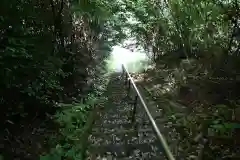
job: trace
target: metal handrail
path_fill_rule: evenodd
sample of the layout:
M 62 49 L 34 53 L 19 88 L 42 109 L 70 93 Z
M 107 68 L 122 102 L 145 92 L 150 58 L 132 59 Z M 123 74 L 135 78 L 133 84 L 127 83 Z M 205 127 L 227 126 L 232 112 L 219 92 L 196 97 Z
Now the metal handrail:
M 129 80 L 129 83 L 130 81 L 132 85 L 144 108 L 151 123 L 155 132 L 156 132 L 157 137 L 160 141 L 164 149 L 169 160 L 175 160 L 175 159 L 171 151 L 170 150 L 165 138 L 164 137 L 157 126 L 155 121 L 150 112 L 148 108 L 139 91 L 137 87 L 129 73 L 126 68 L 124 64 L 122 64 L 123 74 L 125 70 L 126 74 L 127 72 L 127 75 L 126 79 L 128 76 Z

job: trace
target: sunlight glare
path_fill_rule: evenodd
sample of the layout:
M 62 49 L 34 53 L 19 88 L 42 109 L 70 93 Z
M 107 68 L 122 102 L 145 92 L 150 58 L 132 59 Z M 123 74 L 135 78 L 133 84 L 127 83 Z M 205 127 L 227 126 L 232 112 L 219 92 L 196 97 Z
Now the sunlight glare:
M 113 49 L 110 60 L 111 66 L 110 64 L 111 69 L 117 72 L 121 72 L 121 65 L 124 64 L 128 68 L 129 72 L 139 72 L 143 70 L 146 65 L 147 61 L 147 57 L 145 53 L 132 51 L 129 50 L 121 47 L 119 46 L 114 46 Z

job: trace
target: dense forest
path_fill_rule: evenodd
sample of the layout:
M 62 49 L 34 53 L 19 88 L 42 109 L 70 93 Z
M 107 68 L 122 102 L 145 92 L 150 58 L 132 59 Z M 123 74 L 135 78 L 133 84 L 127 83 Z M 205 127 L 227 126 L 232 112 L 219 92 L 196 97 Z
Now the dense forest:
M 121 44 L 125 38 L 135 38 L 137 43 L 134 45 L 143 47 L 148 54 L 154 67 L 154 76 L 158 77 L 163 70 L 167 70 L 167 75 L 171 81 L 173 90 L 165 95 L 178 101 L 189 108 L 189 115 L 183 120 L 178 122 L 180 126 L 183 137 L 187 135 L 192 139 L 199 139 L 199 133 L 206 138 L 204 142 L 195 141 L 206 146 L 202 159 L 215 159 L 211 154 L 222 154 L 219 156 L 228 158 L 236 156 L 239 144 L 240 102 L 240 94 L 238 90 L 240 86 L 240 0 L 234 0 L 130 0 L 0 0 L 0 72 L 1 78 L 0 82 L 1 114 L 1 147 L 3 159 L 12 159 L 16 158 L 25 159 L 35 159 L 50 152 L 52 156 L 63 156 L 78 159 L 82 158 L 82 146 L 75 146 L 80 141 L 74 142 L 72 137 L 80 134 L 78 130 L 84 128 L 89 113 L 94 105 L 103 99 L 102 94 L 108 78 L 104 76 L 107 72 L 106 62 L 114 45 Z M 75 107 L 80 108 L 81 112 L 76 114 L 70 108 Z M 60 145 L 65 147 L 69 152 L 56 150 Z M 55 159 L 45 155 L 42 159 Z M 64 110 L 65 118 L 59 110 Z M 230 146 L 226 149 L 221 145 Z M 57 123 L 53 120 L 57 119 Z
M 12 159 L 11 152 L 19 154 L 27 154 L 26 148 L 35 148 L 21 140 L 31 135 L 20 135 L 21 132 L 27 132 L 26 128 L 30 129 L 38 127 L 43 123 L 46 118 L 46 114 L 53 115 L 59 108 L 58 102 L 70 103 L 84 101 L 89 93 L 95 94 L 94 97 L 99 95 L 96 84 L 101 83 L 99 76 L 103 74 L 105 60 L 111 52 L 111 46 L 119 42 L 123 36 L 120 25 L 123 20 L 118 14 L 119 6 L 111 1 L 107 1 L 49 0 L 29 0 L 25 1 L 19 0 L 4 0 L 0 2 L 0 30 L 1 72 L 1 116 L 4 135 L 1 139 L 4 143 L 4 153 Z M 12 147 L 20 146 L 25 143 L 21 151 L 13 150 Z M 39 134 L 48 134 L 44 131 Z
M 132 24 L 132 35 L 135 36 L 139 45 L 143 46 L 148 53 L 154 64 L 152 68 L 152 76 L 156 82 L 150 82 L 156 84 L 149 88 L 155 98 L 164 96 L 179 103 L 187 108 L 187 114 L 180 116 L 173 110 L 169 111 L 169 117 L 177 128 L 177 132 L 181 134 L 177 150 L 190 159 L 239 159 L 239 118 L 240 114 L 239 101 L 240 95 L 238 90 L 240 85 L 239 73 L 240 61 L 239 55 L 240 51 L 240 0 L 228 0 L 224 1 L 216 0 L 164 0 L 160 1 L 152 0 L 149 1 L 143 0 L 126 2 L 126 8 L 134 15 L 136 23 Z M 156 87 L 161 83 L 166 85 L 161 87 Z M 160 91 L 165 89 L 165 93 Z M 194 153 L 199 149 L 199 153 Z

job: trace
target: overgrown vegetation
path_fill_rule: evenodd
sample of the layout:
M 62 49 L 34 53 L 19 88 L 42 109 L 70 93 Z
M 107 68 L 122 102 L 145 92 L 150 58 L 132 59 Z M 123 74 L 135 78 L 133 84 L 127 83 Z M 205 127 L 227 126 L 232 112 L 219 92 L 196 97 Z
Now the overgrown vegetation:
M 182 153 L 186 158 L 207 159 L 224 159 L 239 158 L 239 125 L 240 107 L 239 101 L 240 95 L 238 90 L 240 82 L 239 75 L 240 60 L 239 56 L 240 46 L 240 0 L 234 0 L 223 1 L 217 0 L 192 0 L 188 1 L 184 0 L 167 0 L 159 1 L 153 0 L 149 1 L 145 0 L 130 1 L 125 0 L 126 9 L 131 12 L 135 19 L 135 23 L 131 24 L 132 32 L 132 36 L 136 37 L 138 45 L 144 46 L 155 66 L 146 78 L 151 79 L 151 85 L 148 86 L 155 98 L 159 98 L 166 97 L 172 101 L 178 102 L 187 107 L 187 112 L 182 116 L 175 110 L 169 111 L 169 117 L 176 128 L 181 135 L 177 153 Z M 198 148 L 194 147 L 197 142 Z M 146 86 L 146 83 L 141 84 Z M 166 106 L 166 103 L 161 105 Z
M 101 95 L 102 76 L 105 71 L 105 60 L 111 52 L 111 46 L 121 41 L 124 36 L 122 30 L 119 26 L 123 20 L 119 15 L 119 8 L 114 1 L 109 1 L 93 0 L 89 1 L 67 0 L 29 0 L 26 1 L 4 0 L 0 2 L 0 50 L 1 54 L 0 58 L 1 90 L 1 121 L 3 128 L 3 139 L 1 139 L 1 145 L 4 149 L 4 157 L 11 160 L 15 157 L 34 159 L 50 147 L 47 141 L 51 141 L 50 136 L 57 135 L 58 128 L 56 124 L 50 125 L 52 115 L 61 108 L 57 103 L 63 103 L 70 104 L 74 102 L 80 104 L 62 112 L 70 114 L 80 121 L 73 125 L 68 124 L 73 122 L 66 114 L 61 121 L 64 121 L 65 129 L 72 129 L 78 125 L 79 130 L 85 124 L 80 124 L 87 120 L 83 116 L 87 115 L 89 108 L 87 101 L 92 101 L 87 94 L 94 94 L 94 98 L 99 99 Z M 77 112 L 71 112 L 77 106 L 82 109 L 81 114 Z M 54 129 L 48 134 L 46 127 Z M 72 136 L 73 133 L 69 134 L 64 132 L 64 136 Z M 62 118 L 62 114 L 57 114 L 58 119 Z
M 0 81 L 1 111 L 3 138 L 1 143 L 4 148 L 4 156 L 7 160 L 16 157 L 34 159 L 40 155 L 45 154 L 42 158 L 59 159 L 59 156 L 72 159 L 82 159 L 84 149 L 78 143 L 84 131 L 84 127 L 96 101 L 102 98 L 101 94 L 104 89 L 105 80 L 102 76 L 106 70 L 106 62 L 112 47 L 127 37 L 135 38 L 138 46 L 143 47 L 154 64 L 154 84 L 159 85 L 152 92 L 157 97 L 165 97 L 178 102 L 187 107 L 187 115 L 177 119 L 171 114 L 172 123 L 176 123 L 182 136 L 182 152 L 189 157 L 194 156 L 200 159 L 232 158 L 239 156 L 238 145 L 240 108 L 239 107 L 240 95 L 238 91 L 240 84 L 239 76 L 240 60 L 239 56 L 240 46 L 240 0 L 228 0 L 224 1 L 216 0 L 128 0 L 28 0 L 1 0 L 0 5 Z M 196 155 L 192 155 L 193 143 L 201 143 L 201 152 Z M 52 146 L 56 146 L 51 155 L 46 154 Z M 53 116 L 57 123 L 53 123 Z M 53 140 L 53 144 L 48 143 Z
M 46 153 L 40 156 L 40 160 L 53 160 L 70 159 L 77 160 L 85 158 L 85 152 L 87 144 L 88 135 L 92 126 L 94 120 L 94 116 L 96 116 L 96 107 L 99 107 L 102 102 L 103 104 L 105 100 L 104 96 L 100 99 L 96 97 L 89 95 L 88 99 L 85 103 L 73 104 L 65 105 L 67 104 L 61 105 L 62 109 L 54 116 L 56 123 L 60 125 L 59 129 L 59 134 L 51 137 L 52 142 L 52 146 L 56 146 L 50 149 L 50 153 Z

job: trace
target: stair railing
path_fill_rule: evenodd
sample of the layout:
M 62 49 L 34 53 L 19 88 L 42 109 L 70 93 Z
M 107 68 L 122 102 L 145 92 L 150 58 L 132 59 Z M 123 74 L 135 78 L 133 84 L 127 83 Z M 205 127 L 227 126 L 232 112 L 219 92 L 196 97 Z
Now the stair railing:
M 133 90 L 137 93 L 136 94 L 134 101 L 134 106 L 131 119 L 132 119 L 132 123 L 136 122 L 135 121 L 136 114 L 137 104 L 138 99 L 140 99 L 140 101 L 143 106 L 148 118 L 150 121 L 154 131 L 155 132 L 157 137 L 162 145 L 164 149 L 165 153 L 169 160 L 175 160 L 174 156 L 173 156 L 172 152 L 171 152 L 166 140 L 160 131 L 155 121 L 148 108 L 135 83 L 129 73 L 125 65 L 123 63 L 122 66 L 122 76 L 125 77 L 125 85 L 127 85 L 127 90 L 128 94 L 129 94 L 131 87 L 132 86 L 133 86 Z

